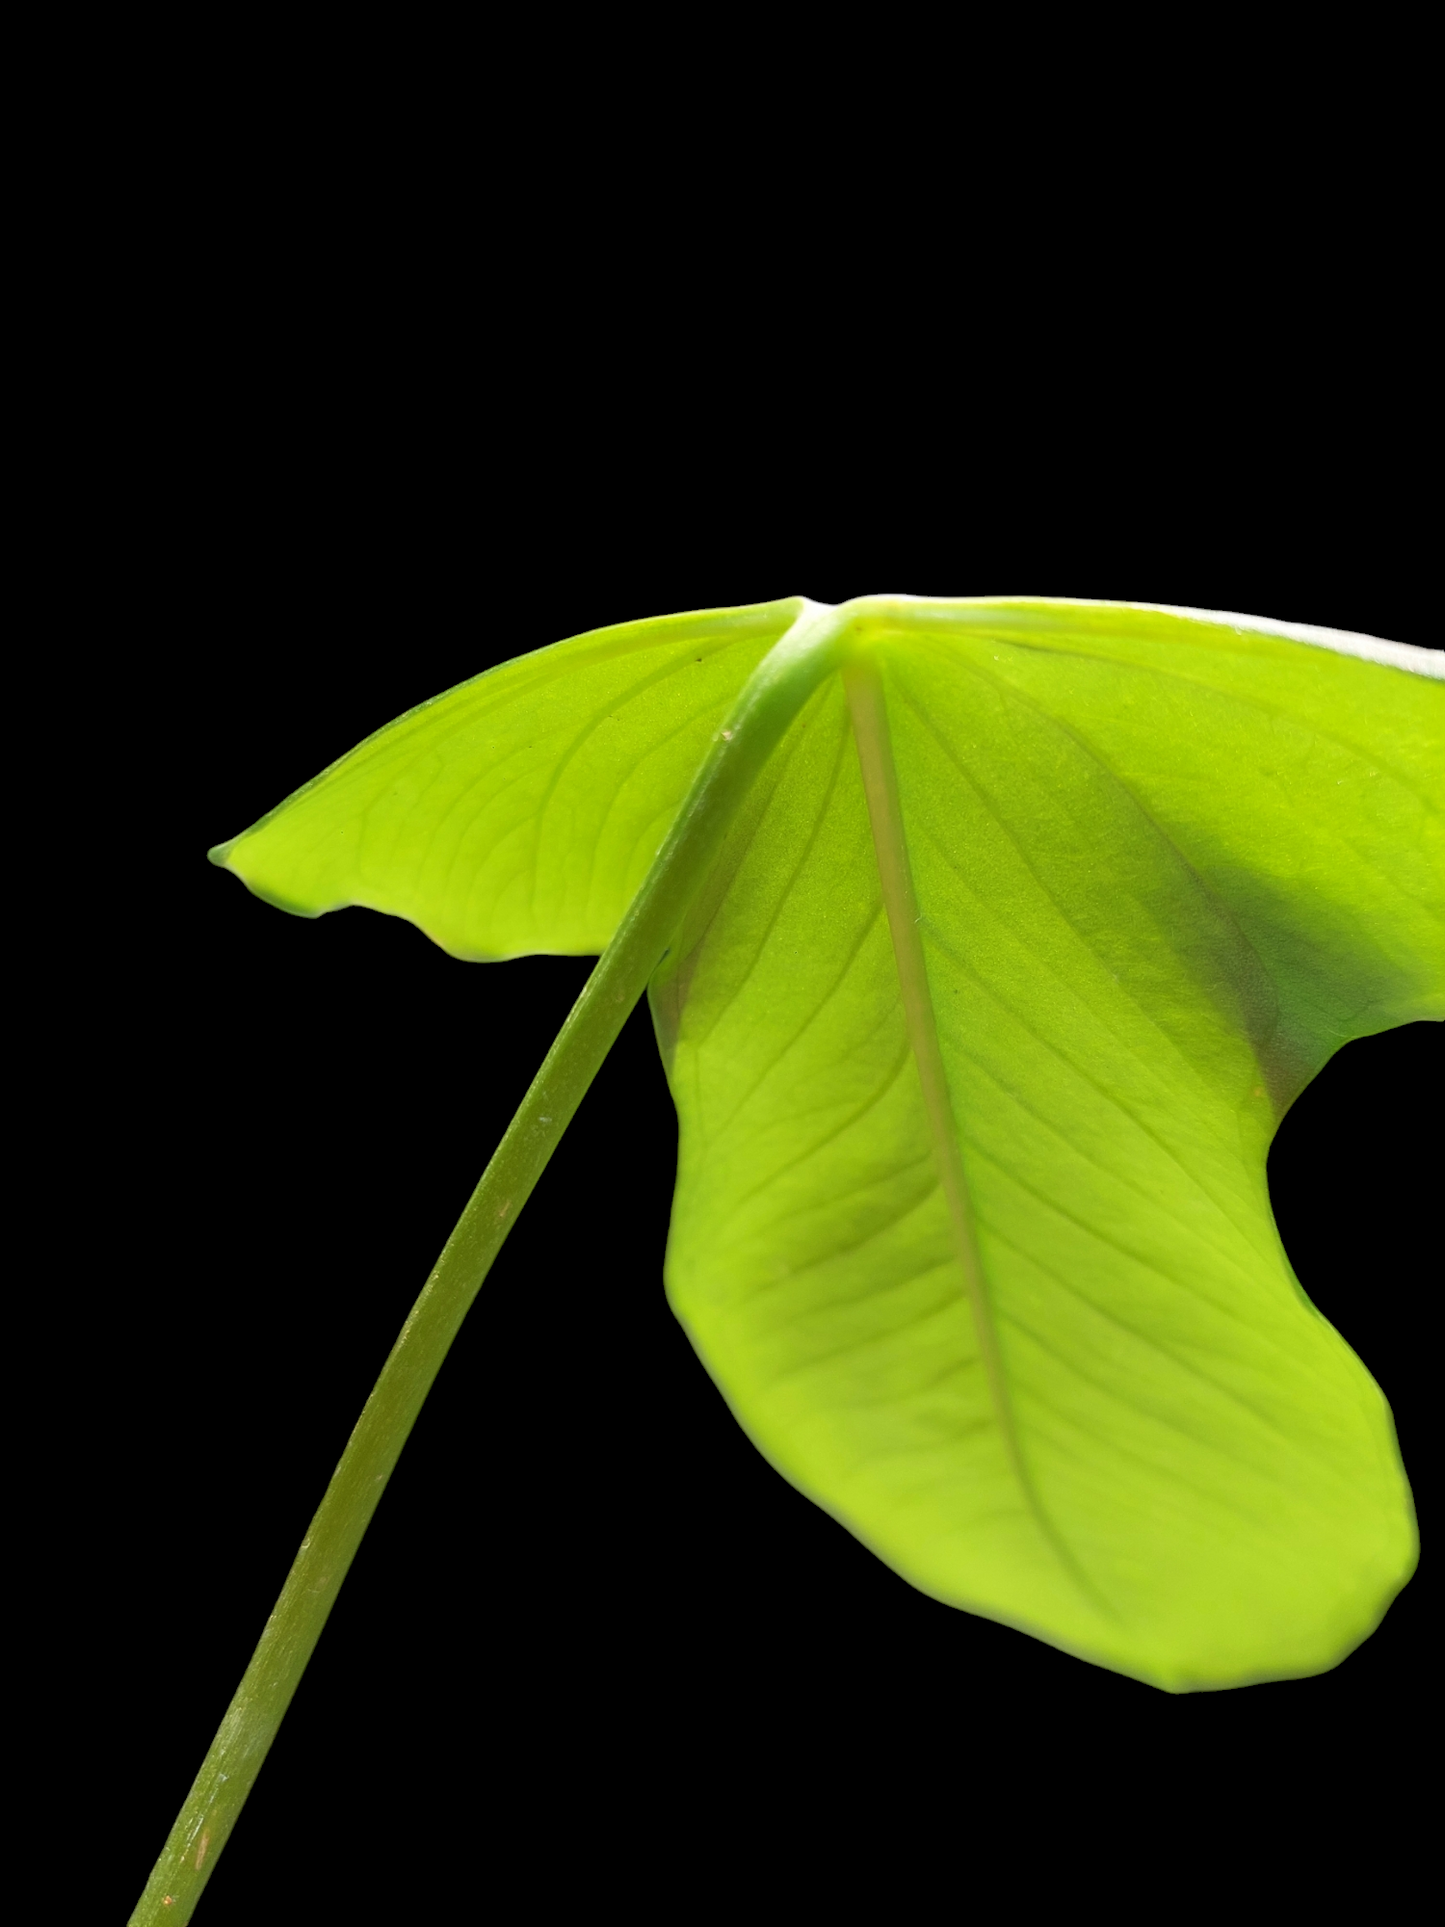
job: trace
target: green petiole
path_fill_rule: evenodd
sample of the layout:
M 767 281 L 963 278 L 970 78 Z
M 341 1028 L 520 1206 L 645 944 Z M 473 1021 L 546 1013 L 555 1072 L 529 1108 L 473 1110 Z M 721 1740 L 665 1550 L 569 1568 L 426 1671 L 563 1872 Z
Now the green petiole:
M 189 1919 L 259 1773 L 394 1467 L 449 1348 L 503 1243 L 704 880 L 731 821 L 782 734 L 837 660 L 847 614 L 799 599 L 796 620 L 755 671 L 719 732 L 646 878 L 566 1020 L 423 1288 L 360 1415 L 253 1655 L 131 1917 L 131 1927 L 170 1927 Z

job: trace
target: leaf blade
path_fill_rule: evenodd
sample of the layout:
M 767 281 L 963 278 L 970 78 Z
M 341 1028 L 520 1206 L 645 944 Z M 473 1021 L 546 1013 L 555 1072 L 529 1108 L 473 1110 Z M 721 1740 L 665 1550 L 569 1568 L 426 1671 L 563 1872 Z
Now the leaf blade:
M 1020 1413 L 1027 1474 L 1011 1481 L 949 1228 L 927 1149 L 927 1108 L 917 1076 L 882 1078 L 872 1112 L 846 1104 L 849 1067 L 886 1028 L 886 987 L 861 988 L 840 1016 L 838 955 L 820 977 L 816 1011 L 787 1038 L 770 1037 L 775 1011 L 798 999 L 801 943 L 777 945 L 788 911 L 776 906 L 743 971 L 706 955 L 729 919 L 716 909 L 687 962 L 688 996 L 669 1016 L 683 1145 L 668 1278 L 673 1304 L 743 1423 L 776 1466 L 923 1589 L 1175 1690 L 1306 1673 L 1332 1664 L 1373 1625 L 1414 1562 L 1413 1524 L 1387 1407 L 1356 1358 L 1299 1293 L 1272 1227 L 1262 1160 L 1284 1095 L 1262 1074 L 1280 992 L 1232 910 L 1088 746 L 1039 707 L 1004 693 L 955 715 L 960 668 L 914 640 L 887 649 L 885 667 L 931 990 L 1012 1398 Z M 737 928 L 784 868 L 762 821 L 735 873 Z M 793 884 L 814 944 L 846 893 L 847 861 Z M 798 1195 L 809 1158 L 773 1152 L 837 1111 L 814 1196 Z M 1020 1490 L 1031 1484 L 1093 1588 L 1067 1583 Z M 772 1102 L 715 1103 L 757 1047 L 774 1060 L 755 1088 Z M 833 1022 L 831 1048 L 799 1064 L 795 1038 Z M 939 732 L 972 746 L 972 772 L 937 754 Z M 861 782 L 835 806 L 858 842 Z M 856 1118 L 870 1119 L 873 1151 L 846 1140 Z M 778 1085 L 790 1049 L 795 1057 L 792 1092 Z M 813 829 L 814 866 L 831 845 Z
M 794 600 L 616 625 L 507 662 L 414 709 L 375 733 L 211 857 L 276 906 L 308 917 L 355 904 L 408 918 L 452 955 L 480 961 L 533 953 L 596 954 L 605 946 L 668 830 L 720 717 L 802 604 Z
M 681 1123 L 680 1173 L 667 1271 L 670 1300 L 735 1413 L 779 1470 L 922 1589 L 1171 1690 L 1320 1671 L 1368 1632 L 1414 1564 L 1413 1517 L 1388 1411 L 1373 1381 L 1293 1279 L 1270 1214 L 1263 1158 L 1282 1110 L 1344 1040 L 1445 1009 L 1445 688 L 1411 671 L 1426 653 L 1236 618 L 1134 605 L 979 600 L 949 604 L 870 601 L 849 606 L 885 715 L 897 832 L 878 833 L 841 684 L 820 687 L 765 767 L 650 994 Z M 313 870 L 289 906 L 313 915 L 348 900 L 409 916 L 459 956 L 602 948 L 731 698 L 801 602 L 601 631 L 518 663 L 451 694 L 381 733 L 220 853 L 251 887 L 284 900 L 286 862 Z M 379 813 L 385 833 L 339 881 L 315 855 L 329 834 L 365 842 Z M 679 676 L 708 664 L 717 676 L 678 706 Z M 980 1277 L 971 1292 L 962 1222 L 972 1216 Z M 399 815 L 385 788 L 407 772 Z

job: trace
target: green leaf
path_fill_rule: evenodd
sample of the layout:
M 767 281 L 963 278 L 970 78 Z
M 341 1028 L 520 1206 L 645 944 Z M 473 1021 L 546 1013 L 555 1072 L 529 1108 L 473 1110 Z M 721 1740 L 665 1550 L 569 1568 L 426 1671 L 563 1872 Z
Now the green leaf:
M 276 906 L 308 917 L 359 904 L 410 919 L 446 951 L 465 960 L 496 960 L 532 953 L 593 955 L 604 947 L 648 869 L 723 711 L 803 605 L 796 599 L 754 607 L 618 625 L 557 644 L 496 668 L 412 710 L 372 736 L 211 857 Z
M 1414 1566 L 1411 1504 L 1383 1395 L 1294 1281 L 1270 1214 L 1264 1158 L 1283 1110 L 1343 1042 L 1445 1011 L 1445 691 L 1430 653 L 1243 618 L 1133 606 L 1040 601 L 929 603 L 877 598 L 846 605 L 845 669 L 820 686 L 765 765 L 651 987 L 654 1015 L 682 1127 L 667 1275 L 670 1301 L 742 1425 L 781 1473 L 926 1592 L 1173 1691 L 1308 1674 L 1332 1666 L 1370 1631 Z M 611 935 L 737 691 L 800 602 L 604 631 L 496 670 L 392 725 L 219 855 L 257 892 L 311 915 L 349 900 L 411 917 L 457 955 L 599 949 Z

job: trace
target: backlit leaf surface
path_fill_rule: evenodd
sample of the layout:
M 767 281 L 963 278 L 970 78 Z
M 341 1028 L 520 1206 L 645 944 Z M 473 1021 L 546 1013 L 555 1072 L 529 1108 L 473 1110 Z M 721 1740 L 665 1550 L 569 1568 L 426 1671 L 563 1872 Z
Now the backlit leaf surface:
M 770 760 L 651 992 L 682 1130 L 667 1276 L 670 1301 L 739 1420 L 779 1470 L 924 1591 L 1176 1691 L 1309 1673 L 1333 1664 L 1371 1629 L 1414 1565 L 1413 1514 L 1386 1404 L 1361 1362 L 1305 1299 L 1280 1246 L 1268 1201 L 1265 1153 L 1284 1108 L 1343 1042 L 1445 1009 L 1445 691 L 1428 653 L 1376 645 L 1376 661 L 1279 625 L 1122 605 L 1008 601 L 929 605 L 873 620 L 849 670 L 820 687 Z M 223 853 L 254 890 L 309 915 L 351 900 L 407 916 L 464 957 L 600 949 L 641 877 L 731 699 L 798 605 L 780 604 L 599 632 L 491 672 L 381 732 Z
M 454 956 L 489 961 L 532 953 L 600 953 L 646 872 L 722 714 L 759 660 L 789 625 L 799 604 L 795 601 L 618 625 L 523 656 L 419 706 L 368 739 L 214 856 L 277 906 L 309 917 L 356 904 L 408 918 Z

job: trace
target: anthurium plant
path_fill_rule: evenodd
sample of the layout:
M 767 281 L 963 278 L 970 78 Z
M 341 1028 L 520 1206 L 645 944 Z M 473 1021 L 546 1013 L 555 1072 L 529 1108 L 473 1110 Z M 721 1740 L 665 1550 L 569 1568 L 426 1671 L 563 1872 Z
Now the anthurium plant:
M 410 919 L 453 956 L 484 961 L 540 952 L 600 957 L 397 1340 L 133 1919 L 187 1919 L 264 1757 L 430 1384 L 487 1271 L 633 1005 L 646 992 L 681 1127 L 666 1274 L 670 1303 L 741 1425 L 782 1475 L 923 1592 L 1172 1693 L 1242 1686 L 1330 1669 L 1374 1629 L 1416 1560 L 1411 1499 L 1383 1394 L 1294 1280 L 1269 1208 L 1265 1154 L 1287 1106 L 1344 1042 L 1445 1011 L 1445 662 L 1433 651 L 1249 617 L 1134 604 L 879 596 L 826 607 L 800 599 L 613 626 L 502 664 L 388 725 L 211 856 L 264 900 L 307 918 L 356 904 Z

